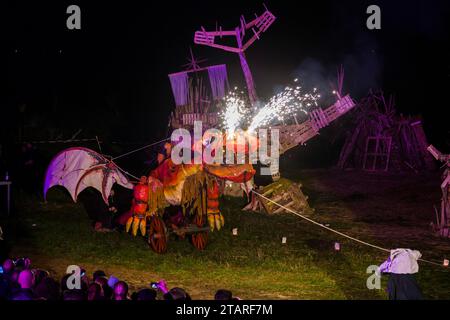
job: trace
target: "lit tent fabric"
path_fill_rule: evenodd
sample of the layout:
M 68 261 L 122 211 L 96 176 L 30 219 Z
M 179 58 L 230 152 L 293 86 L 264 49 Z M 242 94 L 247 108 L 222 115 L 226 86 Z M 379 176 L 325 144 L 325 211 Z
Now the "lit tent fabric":
M 223 98 L 225 95 L 225 87 L 228 82 L 227 78 L 227 74 L 226 65 L 218 65 L 214 66 L 208 67 L 208 73 L 210 81 L 213 99 L 217 100 Z
M 182 73 L 170 74 L 169 77 L 171 84 L 172 90 L 175 100 L 176 106 L 180 106 L 188 104 L 189 98 L 188 81 L 188 77 L 187 72 L 180 72 Z

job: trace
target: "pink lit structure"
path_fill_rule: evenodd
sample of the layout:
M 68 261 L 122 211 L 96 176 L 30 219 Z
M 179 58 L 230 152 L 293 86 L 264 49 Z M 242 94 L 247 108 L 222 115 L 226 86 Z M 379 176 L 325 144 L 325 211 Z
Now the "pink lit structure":
M 250 101 L 252 105 L 257 102 L 257 96 L 253 79 L 245 54 L 246 49 L 250 47 L 256 40 L 260 38 L 261 34 L 266 31 L 275 20 L 275 16 L 265 7 L 266 11 L 259 17 L 255 14 L 256 18 L 247 24 L 243 15 L 240 19 L 240 25 L 233 30 L 229 31 L 223 31 L 221 26 L 217 31 L 208 32 L 202 26 L 202 30 L 195 32 L 194 43 L 209 46 L 238 54 L 243 71 L 247 86 Z M 221 40 L 223 36 L 236 37 L 237 47 L 233 47 L 216 43 L 216 39 L 218 36 Z M 244 38 L 248 31 L 252 36 L 248 41 L 244 42 Z
M 217 112 L 217 102 L 221 100 L 225 95 L 229 87 L 226 66 L 225 64 L 202 67 L 198 64 L 205 60 L 196 60 L 191 49 L 190 54 L 189 63 L 185 65 L 186 70 L 174 73 L 168 75 L 171 85 L 176 107 L 170 118 L 170 125 L 172 128 L 187 127 L 192 126 L 195 121 L 202 121 L 208 128 L 216 125 L 218 121 Z

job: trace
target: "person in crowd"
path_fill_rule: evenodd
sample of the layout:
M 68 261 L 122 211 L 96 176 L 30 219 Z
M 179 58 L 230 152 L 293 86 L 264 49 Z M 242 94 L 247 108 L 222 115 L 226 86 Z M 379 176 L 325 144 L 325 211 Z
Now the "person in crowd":
M 93 280 L 94 282 L 98 279 L 97 278 L 103 277 L 107 277 L 106 276 L 105 272 L 101 270 L 98 270 L 94 272 L 93 275 Z
M 33 286 L 34 288 L 34 276 L 31 270 L 25 269 L 27 270 L 23 270 L 18 274 L 17 281 L 17 285 L 12 288 L 11 292 L 12 296 L 16 297 L 19 300 L 24 299 L 29 296 L 34 297 Z M 21 296 L 20 293 L 24 293 Z
M 3 274 L 6 275 L 10 275 L 12 272 L 14 268 L 14 264 L 13 260 L 9 259 L 7 259 L 3 262 L 2 266 L 3 270 Z
M 89 286 L 90 281 L 86 271 L 85 269 L 81 268 L 80 272 L 81 276 L 81 289 L 85 291 L 87 291 L 88 286 Z
M 34 285 L 34 276 L 32 271 L 27 269 L 22 271 L 21 271 L 18 277 L 18 281 L 17 281 L 21 289 L 26 290 L 32 290 L 32 289 Z
M 176 287 L 170 289 L 168 293 L 164 295 L 164 298 L 167 300 L 175 300 L 188 301 L 192 300 L 190 296 L 184 289 Z
M 9 280 L 11 289 L 11 291 L 19 290 L 20 289 L 20 285 L 18 284 L 18 280 L 20 272 L 19 270 L 14 269 L 10 274 Z
M 141 301 L 152 301 L 156 300 L 157 293 L 156 291 L 152 289 L 147 288 L 139 291 L 134 294 L 132 300 Z
M 108 280 L 108 285 L 112 288 L 110 289 L 114 289 L 115 284 L 120 281 L 119 280 L 119 279 L 112 275 L 111 275 Z
M 222 289 L 220 289 L 215 293 L 214 300 L 228 300 L 228 301 L 233 299 L 232 292 L 228 290 Z
M 40 282 L 35 288 L 34 290 L 34 294 L 37 299 L 49 300 L 54 301 L 54 300 L 58 300 L 60 296 L 60 288 L 58 282 L 52 278 L 48 277 L 43 278 Z
M 3 301 L 8 299 L 10 295 L 10 284 L 7 277 L 0 275 L 0 301 Z
M 165 300 L 184 300 L 188 301 L 192 299 L 189 295 L 184 289 L 176 287 L 169 290 L 167 286 L 167 284 L 165 280 L 164 279 L 159 281 L 156 285 L 159 290 L 163 293 L 163 296 Z
M 86 300 L 86 294 L 83 290 L 79 289 L 74 289 L 70 290 L 66 290 L 63 294 L 63 300 L 66 301 L 81 301 Z
M 14 267 L 14 268 L 20 271 L 27 269 L 30 269 L 31 263 L 31 259 L 27 258 L 22 258 L 14 260 L 13 259 Z
M 69 289 L 67 281 L 72 274 L 65 274 L 59 283 L 53 279 L 47 271 L 39 269 L 31 269 L 31 260 L 22 258 L 17 260 L 6 259 L 2 264 L 7 273 L 0 273 L 0 301 L 7 300 L 69 300 L 80 301 L 87 300 L 91 301 L 100 300 L 113 300 L 118 301 L 125 300 L 129 300 L 129 288 L 127 283 L 112 276 L 108 279 L 104 271 L 98 270 L 94 272 L 92 281 L 89 280 L 84 269 L 81 269 L 81 288 Z M 191 297 L 183 288 L 175 287 L 169 290 L 164 279 L 156 283 L 156 287 L 163 295 L 163 300 L 173 300 L 190 301 Z M 157 299 L 157 292 L 153 283 L 151 288 L 145 288 L 131 294 L 131 300 L 138 301 L 152 301 Z M 215 300 L 239 300 L 239 298 L 233 297 L 229 290 L 220 289 L 215 293 Z
M 32 300 L 34 299 L 33 294 L 29 291 L 23 291 L 19 290 L 21 291 L 17 291 L 11 294 L 11 300 L 28 301 Z
M 119 281 L 114 285 L 113 296 L 113 300 L 118 300 L 116 301 L 123 300 L 128 300 L 128 287 L 127 283 L 123 281 Z
M 103 296 L 102 287 L 97 283 L 94 282 L 90 284 L 87 291 L 87 300 L 91 301 L 98 300 L 103 300 Z
M 32 271 L 34 275 L 34 278 L 35 286 L 38 286 L 42 281 L 48 277 L 49 277 L 49 273 L 47 271 L 38 269 L 33 269 Z
M 69 274 L 64 275 L 61 279 L 60 284 L 60 286 L 62 295 L 65 291 L 69 290 L 68 287 L 68 286 L 67 282 L 70 276 L 72 275 Z
M 113 292 L 113 290 L 108 284 L 108 278 L 107 280 L 106 276 L 100 276 L 95 279 L 95 283 L 99 284 L 102 287 L 103 297 L 106 300 L 110 300 Z
M 85 272 L 86 271 L 82 269 L 80 272 L 81 274 L 80 284 L 81 286 L 80 290 L 86 292 L 89 284 L 89 280 Z M 61 293 L 64 295 L 65 291 L 68 291 L 73 290 L 68 288 L 68 281 L 72 274 L 67 274 L 63 276 L 60 282 Z

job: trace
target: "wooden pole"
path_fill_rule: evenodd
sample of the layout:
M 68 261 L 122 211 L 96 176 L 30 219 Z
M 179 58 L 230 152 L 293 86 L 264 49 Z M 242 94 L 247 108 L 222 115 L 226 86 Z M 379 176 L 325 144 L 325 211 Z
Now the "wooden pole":
M 244 75 L 246 81 L 250 102 L 253 105 L 257 102 L 257 97 L 253 79 L 250 69 L 245 56 L 245 52 L 242 50 L 238 53 L 241 65 Z M 237 27 L 235 31 L 236 31 L 236 36 L 237 42 L 239 49 L 242 49 L 242 41 L 241 32 L 239 27 Z

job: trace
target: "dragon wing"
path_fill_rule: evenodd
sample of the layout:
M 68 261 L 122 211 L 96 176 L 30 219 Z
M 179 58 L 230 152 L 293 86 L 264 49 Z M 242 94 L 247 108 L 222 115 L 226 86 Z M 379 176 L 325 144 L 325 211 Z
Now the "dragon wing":
M 82 177 L 80 178 L 76 188 L 75 196 L 77 197 L 79 193 L 88 187 L 93 187 L 101 192 L 104 202 L 108 205 L 108 199 L 111 192 L 112 186 L 116 183 L 124 187 L 129 189 L 133 189 L 133 184 L 128 180 L 126 176 L 121 173 L 118 168 L 114 163 L 110 162 L 109 163 L 96 165 L 85 171 Z
M 79 193 L 88 187 L 93 187 L 102 193 L 103 200 L 107 203 L 113 183 L 117 183 L 127 188 L 133 188 L 132 183 L 119 171 L 117 166 L 95 151 L 85 148 L 77 147 L 64 150 L 56 155 L 50 163 L 46 173 L 44 188 L 44 198 L 46 198 L 47 191 L 53 186 L 58 185 L 65 187 L 69 192 L 74 202 L 76 202 Z

